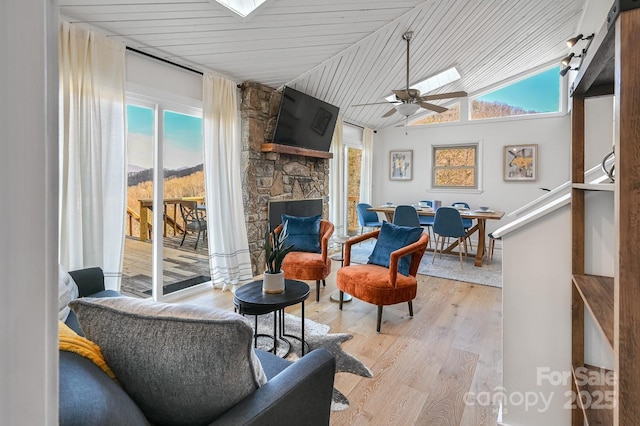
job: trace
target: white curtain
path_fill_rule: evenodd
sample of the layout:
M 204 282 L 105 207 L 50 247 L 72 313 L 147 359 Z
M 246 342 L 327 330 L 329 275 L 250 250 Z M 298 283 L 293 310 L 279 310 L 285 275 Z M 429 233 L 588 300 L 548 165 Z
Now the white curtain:
M 248 245 L 242 194 L 242 187 L 240 171 L 241 165 L 241 148 L 237 88 L 235 83 L 212 74 L 205 74 L 203 83 L 204 149 L 204 162 L 207 214 L 208 238 L 211 275 L 214 286 L 223 290 L 235 288 L 252 280 L 251 261 Z
M 339 117 L 336 124 L 331 144 L 330 152 L 333 153 L 333 157 L 330 161 L 329 186 L 329 220 L 334 224 L 335 230 L 334 235 L 346 235 L 346 198 L 344 156 L 343 131 L 343 122 L 341 117 Z
M 69 270 L 92 266 L 100 266 L 104 270 L 106 287 L 110 289 L 119 289 L 122 267 L 124 236 L 126 196 L 125 63 L 125 48 L 123 44 L 63 22 L 60 29 L 59 46 L 60 111 L 59 118 L 60 141 L 59 176 L 59 262 Z
M 373 155 L 373 137 L 374 133 L 372 129 L 364 128 L 363 135 L 361 165 L 361 170 L 360 193 L 359 202 L 362 202 L 372 204 L 372 181 Z

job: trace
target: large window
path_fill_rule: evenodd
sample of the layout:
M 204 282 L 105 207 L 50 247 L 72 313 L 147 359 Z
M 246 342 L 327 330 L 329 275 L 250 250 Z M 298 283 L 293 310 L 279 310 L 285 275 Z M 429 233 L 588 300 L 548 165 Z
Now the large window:
M 432 184 L 432 188 L 453 189 L 478 189 L 478 143 L 469 144 L 433 146 L 432 158 L 433 162 L 432 171 L 433 169 Z
M 470 99 L 471 116 L 473 120 L 559 112 L 561 108 L 560 100 L 561 86 L 561 79 L 559 73 L 560 67 L 556 66 L 519 80 L 501 88 Z
M 450 106 L 448 110 L 442 113 L 438 113 L 434 112 L 422 117 L 415 120 L 408 125 L 412 126 L 444 123 L 459 122 L 460 120 L 460 103 L 458 102 L 451 106 Z

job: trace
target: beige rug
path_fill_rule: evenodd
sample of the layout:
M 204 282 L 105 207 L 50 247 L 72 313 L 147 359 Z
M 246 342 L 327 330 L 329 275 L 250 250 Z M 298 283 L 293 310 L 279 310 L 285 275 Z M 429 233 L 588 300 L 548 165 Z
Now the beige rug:
M 432 265 L 433 252 L 427 251 L 424 255 L 420 264 L 418 272 L 420 274 L 461 281 L 495 287 L 502 287 L 502 273 L 501 250 L 496 247 L 491 264 L 487 265 L 486 260 L 482 267 L 476 267 L 474 264 L 475 258 L 470 254 L 466 259 L 463 255 L 463 268 L 461 269 L 458 255 L 442 255 L 438 254 Z M 368 258 L 372 251 L 375 244 L 375 240 L 370 242 L 364 242 L 353 247 L 351 253 L 351 261 L 354 263 L 364 264 L 368 262 Z

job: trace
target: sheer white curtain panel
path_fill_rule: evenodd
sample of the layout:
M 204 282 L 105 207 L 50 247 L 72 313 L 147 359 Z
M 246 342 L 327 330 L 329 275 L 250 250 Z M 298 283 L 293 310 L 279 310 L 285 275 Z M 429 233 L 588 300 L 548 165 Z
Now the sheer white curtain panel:
M 235 288 L 252 280 L 251 260 L 249 250 L 244 211 L 240 170 L 242 166 L 237 85 L 232 81 L 207 73 L 203 77 L 204 159 L 208 236 L 211 276 L 214 287 L 224 290 Z
M 363 133 L 362 153 L 361 162 L 361 170 L 360 193 L 359 202 L 364 203 L 372 204 L 372 170 L 373 160 L 372 156 L 373 150 L 373 141 L 374 133 L 372 129 L 364 128 Z
M 101 266 L 105 274 L 105 286 L 110 289 L 119 289 L 122 268 L 126 199 L 126 137 L 125 114 L 126 101 L 125 88 L 125 48 L 123 44 L 98 35 L 94 32 L 63 22 L 60 27 L 59 48 L 60 113 L 59 118 L 60 143 L 59 160 L 59 249 L 60 263 L 70 270 L 92 266 Z
M 343 122 L 342 117 L 339 117 L 336 124 L 331 144 L 330 152 L 333 154 L 333 158 L 330 162 L 329 185 L 329 220 L 334 224 L 335 230 L 334 235 L 346 235 L 346 205 L 345 170 L 344 161 L 345 159 L 343 137 Z

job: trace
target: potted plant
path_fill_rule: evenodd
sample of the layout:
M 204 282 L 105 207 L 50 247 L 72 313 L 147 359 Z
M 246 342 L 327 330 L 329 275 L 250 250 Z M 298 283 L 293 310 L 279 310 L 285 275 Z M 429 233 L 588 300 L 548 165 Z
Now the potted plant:
M 274 231 L 270 231 L 268 225 L 265 234 L 265 253 L 266 269 L 263 278 L 263 293 L 280 293 L 285 290 L 284 273 L 281 269 L 282 263 L 286 255 L 293 250 L 293 245 L 286 245 L 287 233 L 287 222 L 285 221 L 279 234 Z

